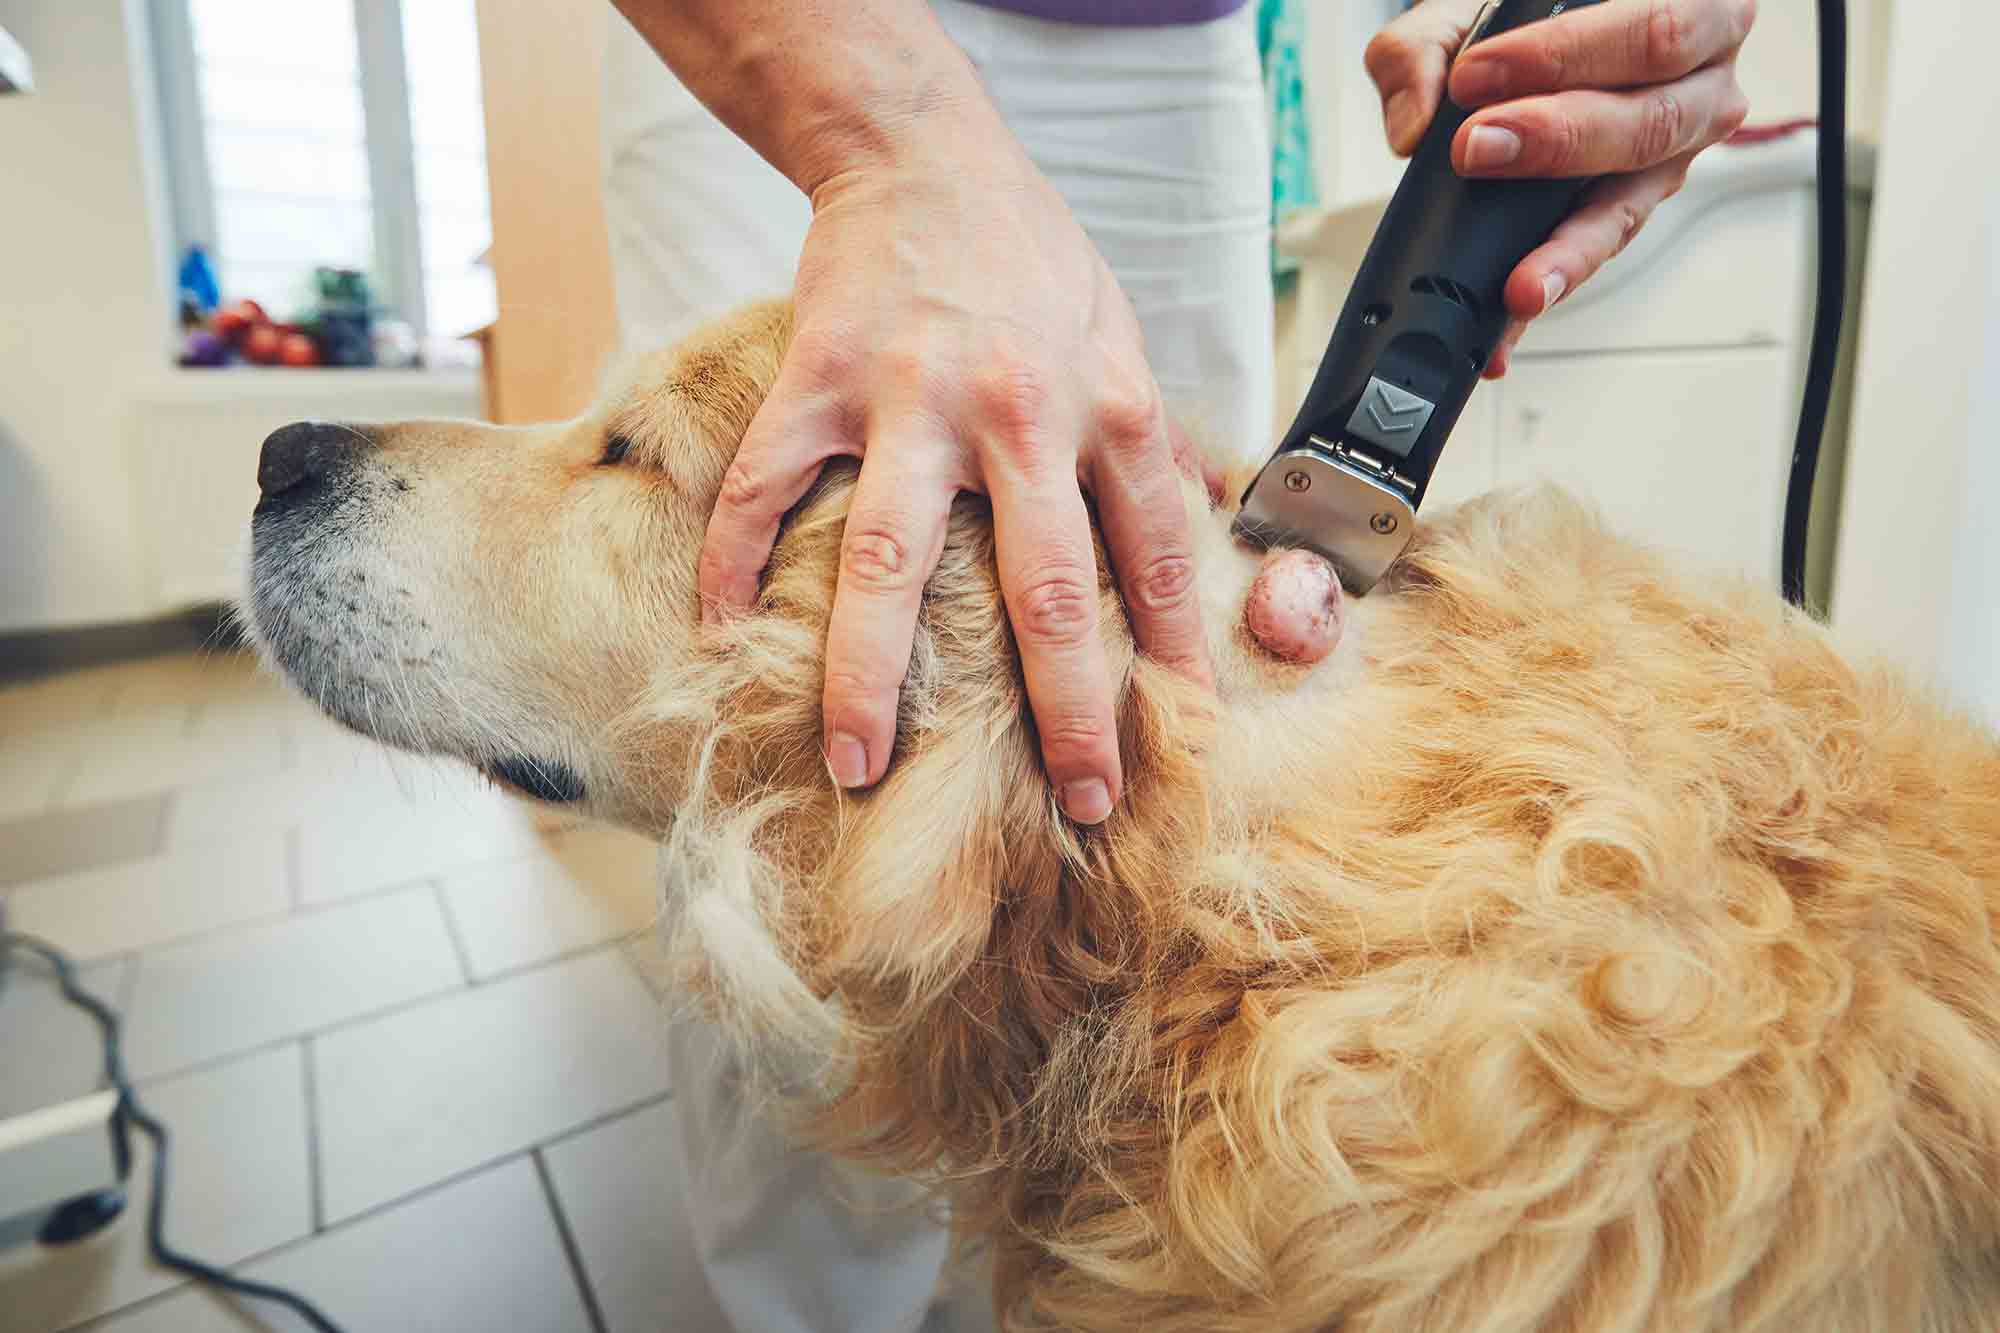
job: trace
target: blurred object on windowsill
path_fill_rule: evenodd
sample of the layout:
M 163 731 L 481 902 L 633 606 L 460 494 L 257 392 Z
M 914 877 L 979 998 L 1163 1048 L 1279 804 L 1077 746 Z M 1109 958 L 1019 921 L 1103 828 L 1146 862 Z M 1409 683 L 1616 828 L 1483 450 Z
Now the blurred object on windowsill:
M 0 94 L 33 92 L 34 86 L 32 64 L 25 50 L 10 35 L 4 27 L 0 27 Z
M 374 305 L 367 276 L 356 269 L 321 267 L 314 271 L 314 301 L 289 321 L 274 320 L 258 302 L 245 298 L 219 306 L 186 331 L 178 363 L 184 367 L 220 367 L 242 362 L 262 366 L 363 368 L 378 365 L 378 330 L 384 333 L 379 345 L 397 358 L 387 364 L 404 368 L 416 363 L 415 339 L 407 324 Z M 198 274 L 207 264 L 199 248 L 191 249 L 182 275 L 182 315 L 199 314 L 202 296 Z

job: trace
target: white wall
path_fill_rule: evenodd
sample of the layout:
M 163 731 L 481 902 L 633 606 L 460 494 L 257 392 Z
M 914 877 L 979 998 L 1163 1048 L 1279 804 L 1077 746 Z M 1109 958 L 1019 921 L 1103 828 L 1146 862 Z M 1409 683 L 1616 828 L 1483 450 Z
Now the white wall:
M 1945 676 L 1953 692 L 2000 727 L 2000 174 L 1988 174 L 1984 213 L 1986 229 L 1985 318 L 1980 363 L 1972 373 L 1967 413 L 1968 452 L 1965 484 L 1960 504 L 1945 652 Z
M 1927 0 L 1895 7 L 1892 25 L 1875 218 L 1872 230 L 1850 451 L 1832 609 L 1835 628 L 2000 718 L 2000 538 L 1992 527 L 2000 506 L 2000 458 L 1996 458 L 1996 380 L 2000 380 L 2000 256 L 1995 253 L 2000 210 L 1991 150 L 1982 128 L 2000 120 L 2000 86 L 1988 68 L 2000 17 L 1990 0 Z
M 157 180 L 141 147 L 151 113 L 134 90 L 132 47 L 142 0 L 0 0 L 0 20 L 34 60 L 37 89 L 33 94 L 0 98 L 0 630 L 125 619 L 147 614 L 135 537 L 135 496 L 124 462 L 130 410 L 121 388 L 140 375 L 157 374 L 168 352 L 170 307 L 160 242 L 154 231 Z

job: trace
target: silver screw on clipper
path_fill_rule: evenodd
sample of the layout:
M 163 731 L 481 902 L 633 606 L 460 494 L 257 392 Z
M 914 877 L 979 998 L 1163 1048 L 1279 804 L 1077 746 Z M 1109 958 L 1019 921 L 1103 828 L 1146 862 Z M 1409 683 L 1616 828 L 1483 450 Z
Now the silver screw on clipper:
M 1294 492 L 1303 492 L 1309 489 L 1311 485 L 1311 477 L 1302 470 L 1294 470 L 1287 473 L 1285 477 L 1285 485 L 1288 490 Z
M 1398 526 L 1398 520 L 1395 515 L 1387 512 L 1377 512 L 1370 520 L 1371 529 L 1376 533 L 1382 535 L 1387 535 L 1395 532 Z

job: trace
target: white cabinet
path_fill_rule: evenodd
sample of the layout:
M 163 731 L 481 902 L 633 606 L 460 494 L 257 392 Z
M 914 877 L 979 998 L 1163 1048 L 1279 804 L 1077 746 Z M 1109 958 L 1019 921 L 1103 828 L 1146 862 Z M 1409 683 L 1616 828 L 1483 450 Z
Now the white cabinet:
M 1778 538 L 1797 402 L 1787 372 L 1788 352 L 1767 347 L 1690 352 L 1661 352 L 1634 359 L 1614 354 L 1519 359 L 1503 382 L 1483 386 L 1497 420 L 1492 451 L 1495 484 L 1506 487 L 1552 480 L 1595 503 L 1616 530 L 1673 551 L 1685 559 L 1775 581 L 1778 575 Z

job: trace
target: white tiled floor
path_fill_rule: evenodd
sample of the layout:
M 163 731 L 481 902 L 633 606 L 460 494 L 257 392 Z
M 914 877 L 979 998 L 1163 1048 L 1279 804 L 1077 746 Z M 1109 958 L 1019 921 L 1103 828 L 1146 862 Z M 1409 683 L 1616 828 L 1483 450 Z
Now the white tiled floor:
M 171 1131 L 171 1173 L 166 1221 L 167 1234 L 187 1251 L 229 1265 L 311 1233 L 307 1113 L 301 1054 L 289 1045 L 143 1089 L 144 1102 Z M 0 1249 L 0 1325 L 10 1333 L 63 1329 L 179 1284 L 179 1275 L 153 1266 L 146 1255 L 141 1221 L 150 1198 L 150 1154 L 140 1145 L 126 1209 L 118 1223 L 73 1246 Z
M 460 770 L 389 755 L 332 727 L 231 654 L 170 657 L 0 688 L 0 860 L 11 820 L 72 827 L 36 853 L 71 866 L 5 885 L 10 927 L 44 934 L 85 961 L 84 981 L 125 1011 L 127 1053 L 145 1098 L 174 1132 L 168 1235 L 183 1249 L 304 1290 L 349 1330 L 640 1330 L 725 1333 L 692 1255 L 672 1155 L 662 1037 L 668 1014 L 642 979 L 652 907 L 652 848 L 641 840 L 513 803 Z M 118 1223 L 75 1248 L 0 1248 L 0 1333 L 51 1333 L 86 1325 L 114 1333 L 303 1328 L 291 1315 L 216 1301 L 143 1259 L 144 1151 L 130 1203 Z M 90 1024 L 17 976 L 0 993 L 0 1080 L 9 1099 L 89 1077 L 98 1053 Z M 132 824 L 120 838 L 92 833 L 98 815 Z M 166 791 L 164 820 L 157 801 L 108 801 Z

